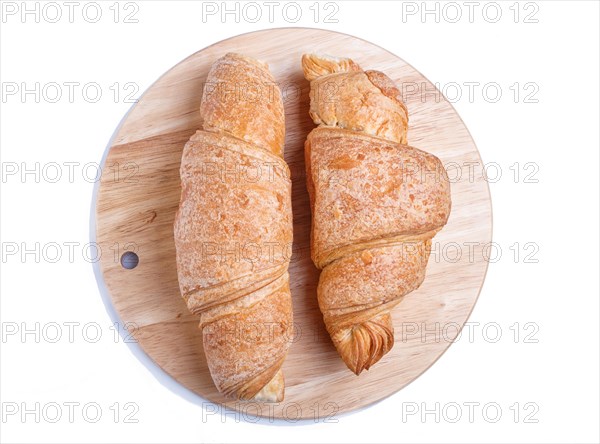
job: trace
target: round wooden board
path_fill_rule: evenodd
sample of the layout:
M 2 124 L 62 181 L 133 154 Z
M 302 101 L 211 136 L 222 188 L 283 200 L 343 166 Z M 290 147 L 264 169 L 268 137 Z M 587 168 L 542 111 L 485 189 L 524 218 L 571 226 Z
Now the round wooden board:
M 128 327 L 144 352 L 174 379 L 203 398 L 251 414 L 288 419 L 326 417 L 371 404 L 401 389 L 425 371 L 447 349 L 473 309 L 487 271 L 486 246 L 491 240 L 491 202 L 481 160 L 471 136 L 454 109 L 425 77 L 397 56 L 373 44 L 348 35 L 317 29 L 288 28 L 253 32 L 222 41 L 198 52 L 173 67 L 148 89 L 125 118 L 110 144 L 96 198 L 96 239 L 102 252 L 100 267 L 103 280 L 122 323 Z M 204 356 L 198 320 L 187 311 L 178 288 L 172 226 L 179 199 L 179 167 L 182 148 L 189 137 L 201 126 L 199 108 L 203 85 L 212 62 L 228 52 L 239 52 L 267 62 L 284 93 L 286 128 L 285 158 L 292 172 L 295 253 L 289 268 L 296 334 L 283 368 L 286 384 L 284 403 L 263 407 L 226 399 L 213 386 Z M 306 135 L 315 127 L 308 115 L 308 82 L 303 79 L 300 60 L 305 51 L 351 57 L 365 69 L 383 70 L 402 89 L 409 112 L 409 144 L 437 155 L 447 167 L 452 184 L 452 212 L 447 226 L 435 237 L 425 282 L 394 310 L 395 344 L 391 352 L 370 370 L 357 377 L 346 368 L 327 335 L 316 300 L 317 271 L 309 258 L 310 210 L 305 183 L 303 145 Z M 123 269 L 118 258 L 125 250 L 136 250 L 140 263 L 135 269 Z

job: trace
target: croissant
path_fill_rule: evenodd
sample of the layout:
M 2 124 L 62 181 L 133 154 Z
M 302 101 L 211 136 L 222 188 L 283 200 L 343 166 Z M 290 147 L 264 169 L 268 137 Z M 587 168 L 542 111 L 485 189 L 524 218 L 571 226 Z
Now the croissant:
M 318 127 L 312 130 L 305 143 L 307 182 L 312 214 L 311 257 L 317 268 L 322 269 L 317 290 L 318 301 L 326 327 L 338 352 L 348 367 L 357 375 L 377 362 L 393 347 L 394 339 L 391 311 L 406 295 L 419 287 L 424 280 L 432 238 L 447 223 L 451 206 L 449 182 L 445 170 L 437 157 L 407 145 L 408 114 L 398 89 L 390 78 L 378 71 L 364 71 L 353 60 L 305 54 L 301 59 L 305 78 L 310 81 L 310 116 Z
M 180 290 L 189 310 L 200 317 L 204 351 L 212 378 L 218 390 L 226 396 L 269 402 L 280 402 L 284 396 L 284 380 L 281 368 L 291 341 L 288 334 L 292 326 L 292 309 L 288 271 L 292 231 L 291 186 L 288 167 L 283 158 L 285 129 L 282 96 L 266 64 L 240 54 L 227 54 L 213 64 L 204 87 L 200 110 L 204 129 L 196 132 L 185 145 L 181 161 L 181 197 L 174 225 L 177 267 Z

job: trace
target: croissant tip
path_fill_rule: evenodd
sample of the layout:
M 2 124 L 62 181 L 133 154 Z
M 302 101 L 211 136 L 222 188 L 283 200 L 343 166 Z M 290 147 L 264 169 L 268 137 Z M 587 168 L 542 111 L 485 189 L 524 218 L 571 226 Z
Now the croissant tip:
M 305 78 L 310 81 L 322 76 L 335 73 L 357 71 L 361 70 L 360 66 L 351 59 L 347 58 L 340 58 L 327 55 L 310 53 L 306 53 L 302 55 L 302 65 Z
M 348 368 L 358 376 L 364 370 L 368 370 L 386 354 L 390 351 L 394 343 L 393 327 L 390 314 L 386 313 L 359 324 L 356 324 L 348 328 L 341 330 L 331 337 L 340 355 L 346 364 Z
M 268 383 L 257 393 L 250 400 L 261 402 L 270 403 L 275 403 L 283 401 L 284 397 L 285 384 L 282 370 L 280 368 Z
M 282 369 L 280 367 L 268 382 L 259 389 L 260 380 L 264 381 L 264 375 L 259 375 L 239 389 L 230 388 L 229 390 L 220 390 L 226 397 L 235 398 L 241 401 L 252 401 L 266 403 L 278 403 L 284 401 L 285 383 Z

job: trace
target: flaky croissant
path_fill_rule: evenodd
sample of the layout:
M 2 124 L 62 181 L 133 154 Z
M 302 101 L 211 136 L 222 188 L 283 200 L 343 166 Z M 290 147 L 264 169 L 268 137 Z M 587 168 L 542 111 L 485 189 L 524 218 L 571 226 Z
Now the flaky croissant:
M 432 237 L 447 223 L 451 206 L 449 182 L 445 170 L 437 157 L 407 145 L 408 114 L 399 91 L 391 79 L 379 71 L 364 71 L 351 59 L 304 55 L 302 61 L 305 78 L 311 82 L 310 115 L 318 126 L 308 135 L 305 145 L 308 190 L 310 195 L 312 216 L 311 252 L 315 265 L 322 270 L 317 291 L 318 300 L 325 324 L 334 344 L 345 363 L 357 375 L 364 369 L 368 369 L 392 348 L 395 339 L 390 311 L 405 295 L 418 288 L 424 280 Z
M 283 104 L 280 91 L 266 65 L 254 59 L 236 54 L 228 54 L 213 63 L 205 85 L 200 109 L 204 129 L 196 132 L 185 145 L 180 168 L 182 192 L 174 227 L 178 276 L 181 293 L 190 311 L 200 316 L 204 350 L 211 375 L 218 390 L 228 396 L 272 402 L 281 401 L 284 395 L 284 382 L 281 368 L 290 343 L 289 332 L 292 325 L 292 308 L 288 274 L 289 254 L 292 236 L 291 186 L 288 167 L 283 158 L 284 135 L 285 131 Z

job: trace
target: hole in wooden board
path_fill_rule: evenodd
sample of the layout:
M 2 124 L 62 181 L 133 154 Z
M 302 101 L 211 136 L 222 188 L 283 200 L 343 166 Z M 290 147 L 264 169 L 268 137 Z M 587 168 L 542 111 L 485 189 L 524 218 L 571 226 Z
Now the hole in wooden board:
M 134 269 L 139 263 L 139 258 L 137 254 L 131 251 L 126 251 L 121 257 L 120 262 L 123 268 L 128 269 Z

